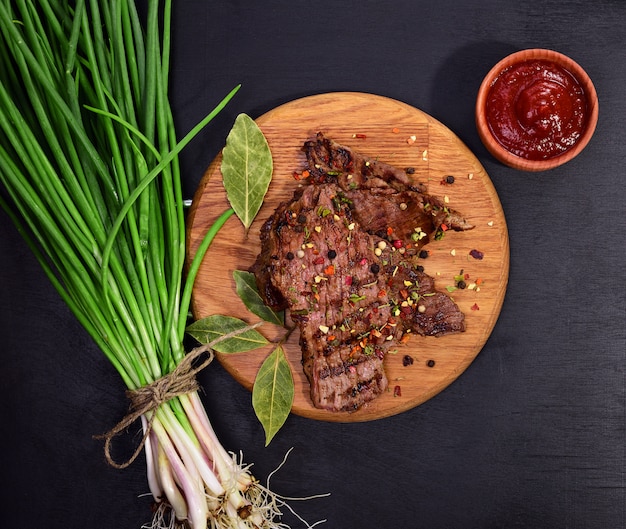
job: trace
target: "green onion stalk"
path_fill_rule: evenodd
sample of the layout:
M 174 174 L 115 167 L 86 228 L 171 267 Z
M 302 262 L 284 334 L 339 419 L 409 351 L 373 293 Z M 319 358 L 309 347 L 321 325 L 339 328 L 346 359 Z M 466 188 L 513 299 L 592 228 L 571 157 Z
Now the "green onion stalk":
M 131 397 L 133 412 L 104 438 L 110 464 L 126 467 L 142 449 L 145 454 L 148 484 L 158 508 L 150 527 L 233 528 L 282 527 L 280 509 L 288 504 L 255 479 L 240 457 L 226 451 L 217 438 L 200 399 L 194 374 L 210 360 L 210 347 L 189 357 L 183 345 L 197 260 L 185 273 L 185 235 L 184 204 L 178 155 L 185 145 L 222 110 L 238 90 L 236 86 L 208 115 L 181 140 L 177 140 L 168 93 L 172 1 L 149 0 L 142 15 L 133 0 L 0 0 L 0 203 L 34 253 L 54 287 L 120 375 Z M 145 437 L 134 456 L 123 464 L 114 461 L 109 451 L 112 438 L 140 418 Z M 202 248 L 206 249 L 228 213 L 210 229 Z

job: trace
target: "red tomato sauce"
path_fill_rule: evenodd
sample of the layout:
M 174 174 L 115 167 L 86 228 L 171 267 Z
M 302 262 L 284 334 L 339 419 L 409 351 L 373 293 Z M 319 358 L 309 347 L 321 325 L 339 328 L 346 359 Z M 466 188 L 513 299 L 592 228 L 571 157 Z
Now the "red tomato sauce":
M 586 126 L 588 117 L 586 96 L 582 87 L 570 72 L 548 60 L 532 59 L 508 67 L 495 80 L 488 94 L 486 104 L 486 119 L 492 134 L 499 143 L 513 154 L 529 160 L 541 160 L 553 158 L 572 148 L 580 138 Z

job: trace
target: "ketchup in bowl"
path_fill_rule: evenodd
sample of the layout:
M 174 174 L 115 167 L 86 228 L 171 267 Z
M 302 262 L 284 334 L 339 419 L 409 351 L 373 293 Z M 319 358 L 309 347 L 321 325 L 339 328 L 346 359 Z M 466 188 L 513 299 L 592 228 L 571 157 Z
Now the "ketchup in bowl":
M 475 114 L 478 133 L 483 143 L 494 157 L 506 165 L 524 171 L 541 171 L 554 168 L 576 157 L 587 145 L 594 133 L 598 118 L 598 99 L 593 83 L 581 66 L 567 56 L 552 50 L 533 48 L 516 52 L 500 60 L 483 79 L 477 96 Z
M 508 150 L 518 156 L 532 160 L 548 159 L 561 154 L 575 145 L 585 128 L 588 117 L 586 97 L 583 88 L 571 73 L 555 63 L 545 60 L 528 60 L 510 66 L 502 72 L 493 84 L 487 96 L 485 109 L 487 122 L 494 138 Z

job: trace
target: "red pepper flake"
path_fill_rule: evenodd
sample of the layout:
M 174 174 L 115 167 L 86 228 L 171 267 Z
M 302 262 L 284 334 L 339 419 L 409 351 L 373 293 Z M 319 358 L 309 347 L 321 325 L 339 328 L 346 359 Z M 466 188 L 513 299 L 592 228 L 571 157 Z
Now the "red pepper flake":
M 481 285 L 483 283 L 483 279 L 481 278 L 477 278 L 475 282 L 477 286 L 478 285 Z
M 471 277 L 470 276 L 469 273 L 465 273 L 464 275 L 464 279 L 467 280 Z
M 394 397 L 401 397 L 401 387 L 398 385 L 397 384 L 394 388 Z
M 410 339 L 411 335 L 406 333 L 400 338 L 400 343 L 403 344 L 407 344 Z M 411 362 L 412 364 L 412 361 Z
M 360 265 L 367 265 L 368 263 L 367 259 L 366 258 L 362 258 L 360 261 Z
M 440 227 L 443 232 L 444 230 L 444 232 L 448 230 L 449 229 L 447 225 L 444 223 L 442 223 Z
M 475 303 L 475 304 L 471 306 L 471 310 L 479 310 L 479 308 L 478 304 Z
M 334 275 L 335 271 L 335 268 L 333 264 L 330 265 L 324 269 L 324 273 L 327 275 Z
M 345 285 L 349 286 L 352 285 L 353 280 L 352 276 L 345 276 L 344 281 Z
M 321 256 L 314 259 L 313 263 L 317 265 L 322 264 L 326 261 L 325 260 L 323 256 L 322 258 Z
M 353 134 L 353 138 L 362 139 L 366 139 L 366 134 L 360 133 L 356 133 L 358 134 Z
M 293 178 L 296 180 L 300 180 L 302 176 L 301 174 L 295 171 L 292 174 Z
M 474 249 L 472 249 L 469 253 L 472 257 L 478 260 L 482 260 L 484 256 L 484 253 L 481 251 Z
M 398 127 L 394 127 L 392 130 L 392 133 L 397 134 L 401 131 L 399 129 Z
M 411 316 L 413 312 L 411 307 L 407 305 L 408 306 L 402 306 L 400 309 L 401 314 L 406 317 Z

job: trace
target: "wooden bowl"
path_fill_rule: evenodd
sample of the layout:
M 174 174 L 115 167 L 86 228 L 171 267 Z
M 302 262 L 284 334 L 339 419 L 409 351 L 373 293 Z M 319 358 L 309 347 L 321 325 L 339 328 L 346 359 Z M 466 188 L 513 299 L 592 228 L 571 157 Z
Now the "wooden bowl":
M 526 171 L 545 171 L 561 165 L 573 159 L 585 148 L 594 133 L 598 117 L 598 97 L 593 83 L 583 68 L 570 58 L 556 51 L 544 49 L 526 49 L 512 54 L 499 61 L 487 74 L 478 91 L 475 112 L 476 125 L 481 140 L 491 154 L 502 163 L 513 168 Z M 560 116 L 553 105 L 563 105 L 562 101 L 570 102 L 568 91 L 578 93 L 570 99 L 578 106 L 575 114 L 562 106 Z M 573 126 L 565 118 L 577 115 L 579 120 L 568 136 L 560 138 L 561 131 Z M 503 98 L 501 90 L 508 90 L 507 99 Z M 535 76 L 538 83 L 531 81 L 531 75 Z M 557 78 L 552 70 L 563 76 Z M 510 82 L 506 87 L 504 79 Z

